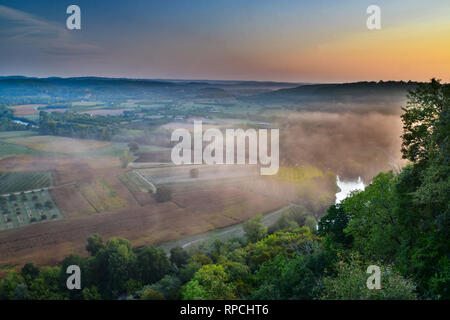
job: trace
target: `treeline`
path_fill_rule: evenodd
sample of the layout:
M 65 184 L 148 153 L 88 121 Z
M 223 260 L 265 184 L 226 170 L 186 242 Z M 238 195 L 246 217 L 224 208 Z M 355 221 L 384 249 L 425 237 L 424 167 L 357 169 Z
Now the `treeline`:
M 409 94 L 409 101 L 402 116 L 404 130 L 402 148 L 402 155 L 411 162 L 400 174 L 384 173 L 378 175 L 367 189 L 348 198 L 341 205 L 331 207 L 319 224 L 320 235 L 324 236 L 323 244 L 338 254 L 356 252 L 365 261 L 373 260 L 391 265 L 396 270 L 416 283 L 419 297 L 429 299 L 450 299 L 450 213 L 449 144 L 450 122 L 449 114 L 450 98 L 450 87 L 435 80 L 428 84 L 422 85 Z
M 79 114 L 66 112 L 62 113 L 55 112 L 51 113 L 40 111 L 39 116 L 39 133 L 46 135 L 51 135 L 104 140 L 111 140 L 113 136 L 118 134 L 120 122 L 124 120 L 123 117 L 115 116 L 97 116 L 93 117 L 87 114 Z
M 413 283 L 401 276 L 386 265 L 380 265 L 389 277 L 383 277 L 383 290 L 367 290 L 366 285 L 365 263 L 356 255 L 342 257 L 323 245 L 320 237 L 307 226 L 299 227 L 297 221 L 302 221 L 305 214 L 304 210 L 295 209 L 287 212 L 282 221 L 274 226 L 270 235 L 258 216 L 245 224 L 246 238 L 238 238 L 225 241 L 216 240 L 209 244 L 204 244 L 188 252 L 180 247 L 172 248 L 168 257 L 162 249 L 151 246 L 133 250 L 128 240 L 112 238 L 105 243 L 99 235 L 90 236 L 86 248 L 90 255 L 87 259 L 73 254 L 65 259 L 60 266 L 39 268 L 27 263 L 20 272 L 12 271 L 0 284 L 0 299 L 7 299 L 168 299 L 319 299 L 342 298 L 374 298 L 409 299 L 416 297 Z M 78 265 L 81 270 L 81 290 L 68 290 L 66 284 L 67 279 L 66 268 L 71 265 Z
M 13 114 L 14 114 L 13 110 L 3 105 L 0 105 L 0 131 L 11 131 L 22 130 L 26 130 L 32 128 L 30 127 L 32 126 L 19 123 L 13 121 L 14 117 Z
M 245 237 L 224 241 L 216 240 L 187 251 L 180 247 L 172 248 L 168 257 L 163 250 L 150 246 L 134 250 L 127 240 L 114 238 L 105 243 L 99 235 L 90 236 L 86 248 L 90 255 L 87 259 L 74 255 L 67 257 L 59 266 L 38 268 L 31 264 L 25 265 L 20 272 L 12 270 L 0 284 L 0 298 L 5 299 L 450 299 L 449 218 L 449 154 L 448 145 L 449 125 L 450 87 L 432 79 L 431 83 L 421 85 L 409 95 L 409 100 L 402 117 L 404 127 L 402 155 L 411 162 L 400 174 L 380 173 L 364 191 L 355 193 L 340 204 L 331 206 L 316 228 L 316 223 L 303 208 L 294 207 L 285 212 L 269 230 L 261 223 L 261 217 L 255 217 L 244 224 Z M 66 267 L 77 264 L 81 269 L 82 289 L 69 291 L 66 287 Z M 366 287 L 368 265 L 377 265 L 381 271 L 381 290 L 371 290 Z

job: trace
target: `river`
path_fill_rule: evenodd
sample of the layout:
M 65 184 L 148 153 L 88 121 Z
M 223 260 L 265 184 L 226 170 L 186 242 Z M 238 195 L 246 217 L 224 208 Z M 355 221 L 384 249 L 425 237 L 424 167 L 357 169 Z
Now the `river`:
M 365 187 L 361 177 L 360 178 L 359 176 L 357 180 L 341 180 L 339 176 L 337 176 L 337 184 L 340 190 L 336 195 L 336 204 L 338 204 L 339 203 L 350 195 L 352 191 L 356 191 L 359 190 L 363 191 Z

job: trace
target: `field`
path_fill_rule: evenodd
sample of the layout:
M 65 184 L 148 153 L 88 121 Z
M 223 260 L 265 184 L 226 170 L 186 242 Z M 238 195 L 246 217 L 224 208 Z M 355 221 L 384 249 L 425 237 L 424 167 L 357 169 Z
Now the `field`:
M 117 175 L 118 177 L 123 184 L 125 185 L 136 200 L 140 205 L 144 205 L 149 204 L 154 202 L 153 198 L 151 194 L 155 192 L 155 187 L 151 184 L 142 178 L 138 173 L 131 171 Z
M 19 195 L 15 195 L 7 197 L 5 196 L 0 196 L 0 210 L 1 214 L 0 219 L 0 230 L 16 228 L 21 226 L 25 226 L 29 224 L 51 220 L 61 219 L 62 217 L 61 213 L 55 205 L 50 195 L 47 190 L 40 190 L 42 191 L 37 191 L 22 193 Z
M 164 167 L 145 170 L 161 182 L 171 182 L 164 185 L 175 187 L 171 202 L 157 203 L 150 192 L 150 185 L 135 171 L 111 171 L 101 175 L 92 176 L 88 179 L 81 179 L 52 188 L 49 192 L 64 218 L 50 223 L 33 225 L 0 232 L 0 266 L 19 266 L 28 261 L 34 261 L 40 265 L 56 263 L 65 256 L 71 253 L 86 255 L 85 242 L 88 236 L 97 232 L 107 238 L 115 236 L 130 239 L 135 247 L 150 244 L 157 244 L 190 236 L 241 223 L 258 214 L 263 214 L 275 211 L 289 204 L 275 197 L 241 189 L 239 181 L 254 172 L 236 169 L 230 179 L 214 179 L 215 173 L 223 176 L 233 172 L 232 168 L 224 168 L 222 172 L 215 172 L 206 166 L 200 170 L 200 178 L 187 178 L 191 168 L 187 166 L 181 169 Z M 77 177 L 84 177 L 83 171 L 90 170 L 88 166 L 77 169 Z M 173 173 L 176 178 L 168 179 Z
M 72 138 L 49 136 L 33 136 L 31 137 L 24 137 L 12 138 L 4 140 L 5 142 L 24 146 L 40 151 L 52 152 L 69 154 L 73 154 L 85 152 L 100 149 L 110 145 L 110 143 L 101 141 L 93 140 L 76 139 Z
M 5 191 L 40 188 L 52 182 L 51 188 L 38 195 L 38 202 L 46 203 L 44 195 L 54 204 L 53 211 L 47 211 L 29 199 L 32 193 L 24 195 L 28 199 L 7 201 L 0 231 L 0 267 L 9 266 L 15 268 L 33 260 L 37 265 L 53 264 L 72 253 L 86 255 L 85 244 L 87 237 L 93 233 L 99 233 L 106 237 L 124 237 L 130 240 L 134 246 L 163 243 L 197 235 L 242 223 L 255 215 L 274 212 L 299 199 L 298 187 L 305 181 L 323 181 L 325 174 L 313 168 L 305 169 L 301 172 L 282 168 L 278 178 L 265 178 L 260 176 L 256 166 L 173 166 L 168 163 L 161 165 L 154 163 L 133 163 L 134 170 L 120 168 L 119 155 L 128 148 L 126 143 L 75 139 L 50 136 L 42 136 L 27 132 L 0 134 L 0 142 L 21 152 L 5 152 L 5 157 L 0 160 L 0 171 L 6 173 L 0 186 Z M 173 192 L 171 200 L 159 204 L 154 198 L 154 189 L 162 186 L 170 187 Z M 170 149 L 153 146 L 141 146 L 142 154 L 167 153 Z M 45 215 L 47 223 L 30 223 L 32 218 L 37 222 L 42 220 L 41 214 Z M 191 171 L 198 168 L 198 177 L 191 177 Z M 18 216 L 9 212 L 17 209 L 23 213 Z
M 134 246 L 141 246 L 149 244 L 156 244 L 185 237 L 242 222 L 255 215 L 271 212 L 285 206 L 286 202 L 254 194 L 243 192 L 237 188 L 215 188 L 217 189 L 199 193 L 193 202 L 192 194 L 175 195 L 174 202 L 156 203 L 143 206 L 136 204 L 114 211 L 82 216 L 72 219 L 63 219 L 49 223 L 32 225 L 28 227 L 2 231 L 0 235 L 0 267 L 7 265 L 19 266 L 29 261 L 33 261 L 39 265 L 45 265 L 57 263 L 67 255 L 73 253 L 86 255 L 85 246 L 87 237 L 94 233 L 99 233 L 106 238 L 113 237 L 124 237 L 130 240 Z M 240 206 L 240 215 L 236 214 L 236 207 L 232 214 L 226 208 L 229 204 L 228 197 L 236 200 L 235 206 Z
M 39 114 L 39 110 L 36 108 L 40 107 L 44 107 L 46 105 L 34 104 L 29 104 L 25 105 L 20 105 L 12 106 L 12 109 L 14 109 L 14 115 L 17 116 L 23 116 L 34 115 Z
M 69 184 L 71 185 L 66 185 L 56 188 L 51 189 L 50 193 L 60 211 L 61 211 L 65 218 L 72 218 L 85 215 L 90 215 L 96 213 L 96 211 L 84 197 L 80 193 L 75 184 Z
M 78 112 L 78 113 L 89 114 L 92 116 L 101 115 L 117 115 L 121 114 L 125 111 L 129 111 L 133 109 L 89 109 L 91 110 L 87 110 Z
M 23 172 L 0 172 L 0 194 L 12 193 L 15 192 L 31 190 L 43 188 L 48 187 L 52 185 L 52 180 L 50 172 L 44 171 L 27 171 Z
M 134 199 L 123 184 L 115 177 L 106 177 L 86 183 L 79 183 L 79 191 L 83 196 L 95 210 L 97 212 L 111 211 L 112 210 L 121 208 L 135 203 Z

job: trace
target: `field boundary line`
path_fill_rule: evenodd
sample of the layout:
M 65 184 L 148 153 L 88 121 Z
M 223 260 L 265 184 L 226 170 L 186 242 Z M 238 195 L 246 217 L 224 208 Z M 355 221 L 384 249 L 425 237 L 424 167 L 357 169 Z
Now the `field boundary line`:
M 121 177 L 120 179 L 120 174 L 116 174 L 117 179 L 121 182 L 121 184 L 125 186 L 125 187 L 130 193 L 136 202 L 136 203 L 142 207 L 144 206 L 144 205 L 140 203 L 135 195 L 126 183 L 122 181 Z
M 149 184 L 151 188 L 153 193 L 156 194 L 157 190 L 156 186 L 150 181 L 147 179 L 140 173 L 136 170 L 132 170 L 132 172 L 136 174 L 139 177 Z

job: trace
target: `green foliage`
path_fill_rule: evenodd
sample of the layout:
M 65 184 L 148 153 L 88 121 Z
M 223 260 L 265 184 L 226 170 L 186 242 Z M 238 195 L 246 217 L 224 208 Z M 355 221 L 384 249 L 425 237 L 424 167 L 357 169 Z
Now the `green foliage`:
M 97 234 L 94 234 L 88 237 L 88 243 L 86 247 L 86 249 L 90 254 L 91 256 L 95 256 L 100 250 L 105 248 L 105 244 L 103 239 L 101 235 Z
M 169 260 L 166 254 L 162 249 L 158 249 L 152 246 L 147 246 L 139 251 L 137 257 L 138 272 L 139 278 L 143 284 L 150 284 L 155 282 L 159 280 L 166 274 L 171 270 L 171 265 Z
M 176 265 L 177 267 L 181 267 L 187 264 L 189 259 L 189 255 L 182 247 L 178 246 L 176 246 L 170 250 L 170 261 Z
M 344 232 L 348 224 L 350 218 L 346 213 L 342 205 L 336 204 L 338 205 L 332 205 L 328 210 L 326 215 L 320 219 L 318 226 L 319 226 L 318 233 L 321 236 L 326 236 L 330 238 L 331 242 L 338 246 L 345 248 L 350 248 L 353 242 L 353 237 L 349 234 Z
M 368 264 L 364 264 L 353 256 L 349 262 L 339 261 L 338 273 L 337 277 L 328 277 L 324 279 L 324 295 L 322 299 L 364 300 L 381 299 L 395 300 L 398 299 L 405 300 L 416 299 L 415 288 L 414 283 L 398 274 L 393 271 L 391 267 L 382 265 L 379 263 L 373 263 L 381 268 L 381 289 L 368 289 L 366 283 L 368 276 L 366 272 Z
M 165 299 L 162 293 L 154 289 L 150 288 L 148 288 L 143 291 L 140 298 L 142 300 L 163 300 Z
M 267 229 L 262 222 L 262 216 L 258 215 L 245 222 L 243 225 L 243 228 L 246 236 L 249 242 L 255 242 L 263 238 L 267 233 Z
M 309 269 L 309 259 L 311 259 L 312 255 L 305 256 L 301 255 L 297 255 L 293 258 L 289 258 L 283 255 L 278 255 L 273 259 L 265 262 L 255 274 L 254 278 L 257 287 L 250 296 L 251 299 L 273 300 L 288 299 L 312 299 L 317 295 L 320 290 L 320 283 L 319 278 L 322 270 L 313 270 Z M 315 271 L 320 275 L 316 278 Z
M 25 279 L 26 283 L 30 283 L 36 278 L 39 276 L 40 272 L 39 268 L 37 267 L 32 263 L 28 263 L 24 265 L 21 270 L 21 276 Z
M 1 280 L 0 285 L 0 299 L 3 300 L 10 300 L 14 299 L 17 286 L 24 283 L 24 279 L 22 277 L 17 271 L 13 270 L 8 273 L 7 277 Z
M 89 288 L 87 287 L 83 289 L 82 290 L 83 299 L 86 300 L 101 300 L 102 298 L 102 297 L 97 288 L 98 287 L 93 286 Z
M 121 167 L 124 168 L 126 168 L 128 165 L 133 159 L 133 157 L 128 150 L 125 150 L 119 158 L 120 158 Z
M 432 79 L 430 83 L 422 84 L 417 87 L 414 91 L 410 92 L 407 106 L 403 108 L 404 112 L 402 116 L 404 132 L 402 136 L 402 149 L 403 157 L 413 162 L 419 162 L 429 159 L 434 152 L 438 152 L 444 143 L 448 145 L 449 122 L 450 94 L 450 85 L 443 85 L 437 79 Z
M 197 271 L 193 279 L 184 286 L 182 292 L 183 299 L 187 300 L 194 299 L 231 299 L 235 298 L 234 291 L 235 289 L 233 285 L 229 283 L 228 275 L 226 273 L 222 265 L 205 265 Z
M 395 218 L 394 211 L 396 198 L 394 191 L 394 185 L 395 181 L 392 173 L 381 173 L 374 178 L 371 185 L 366 188 L 364 192 L 358 193 L 344 200 L 342 205 L 350 220 L 347 227 L 344 232 L 352 235 L 354 240 L 353 244 L 355 249 L 362 253 L 364 257 L 376 260 L 384 259 L 390 262 L 401 244 L 398 235 L 398 223 Z

